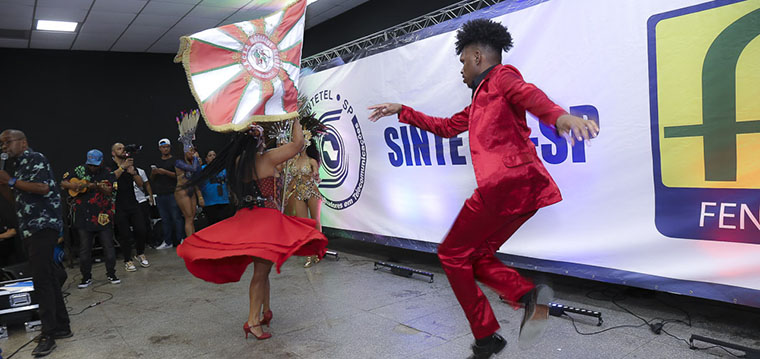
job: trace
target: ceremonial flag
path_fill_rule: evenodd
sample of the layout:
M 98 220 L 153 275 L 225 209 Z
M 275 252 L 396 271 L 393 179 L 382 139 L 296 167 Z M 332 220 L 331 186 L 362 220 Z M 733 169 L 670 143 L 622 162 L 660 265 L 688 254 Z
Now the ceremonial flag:
M 298 86 L 305 17 L 306 0 L 298 1 L 264 17 L 206 30 L 181 38 L 180 49 L 174 62 L 182 62 L 193 94 L 200 107 L 201 112 L 209 128 L 221 132 L 242 130 L 252 122 L 264 122 L 284 120 L 298 116 Z

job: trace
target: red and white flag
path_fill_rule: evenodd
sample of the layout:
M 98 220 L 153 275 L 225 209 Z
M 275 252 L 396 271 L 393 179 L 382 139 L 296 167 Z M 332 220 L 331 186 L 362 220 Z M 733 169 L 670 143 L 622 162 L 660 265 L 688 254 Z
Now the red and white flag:
M 265 17 L 206 30 L 181 38 L 181 44 L 175 62 L 182 61 L 193 94 L 209 127 L 215 131 L 224 132 L 242 130 L 253 122 L 264 122 L 284 120 L 298 116 L 298 84 L 307 0 L 299 0 L 294 3 Z

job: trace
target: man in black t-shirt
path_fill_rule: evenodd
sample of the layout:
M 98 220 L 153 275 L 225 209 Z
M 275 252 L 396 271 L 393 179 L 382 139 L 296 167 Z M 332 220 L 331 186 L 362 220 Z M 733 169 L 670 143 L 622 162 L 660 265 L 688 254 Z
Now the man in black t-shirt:
M 161 158 L 157 164 L 152 166 L 151 174 L 150 174 L 153 192 L 158 196 L 156 201 L 160 216 L 162 220 L 163 238 L 163 242 L 156 249 L 163 249 L 172 247 L 180 244 L 184 238 L 184 219 L 176 202 L 174 195 L 176 187 L 176 173 L 174 168 L 175 160 L 171 154 L 171 143 L 169 139 L 163 138 L 158 143 L 161 154 Z
M 102 167 L 103 154 L 100 150 L 93 149 L 88 152 L 86 163 L 77 167 L 63 175 L 61 187 L 69 192 L 72 197 L 73 221 L 73 226 L 78 232 L 80 241 L 79 256 L 82 278 L 78 288 L 83 289 L 88 287 L 92 282 L 92 253 L 93 239 L 97 236 L 103 248 L 108 280 L 113 284 L 120 284 L 119 280 L 115 273 L 115 257 L 113 224 L 115 208 L 113 190 L 115 179 L 109 168 Z
M 144 183 L 135 168 L 133 158 L 128 156 L 122 143 L 115 143 L 112 147 L 112 157 L 115 167 L 113 173 L 117 180 L 116 193 L 116 227 L 119 241 L 124 259 L 126 271 L 133 272 L 137 270 L 134 260 L 144 267 L 150 266 L 144 255 L 147 231 L 143 215 L 135 196 L 134 185 L 141 187 Z M 136 256 L 132 257 L 132 233 L 134 237 Z

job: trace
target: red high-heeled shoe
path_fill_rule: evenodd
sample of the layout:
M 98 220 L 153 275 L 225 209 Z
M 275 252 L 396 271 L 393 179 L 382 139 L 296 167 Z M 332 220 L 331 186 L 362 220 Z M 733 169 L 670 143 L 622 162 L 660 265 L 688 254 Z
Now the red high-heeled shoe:
M 267 339 L 272 337 L 271 333 L 263 332 L 261 336 L 258 336 L 254 333 L 253 333 L 251 329 L 255 327 L 261 327 L 261 323 L 250 327 L 246 321 L 243 328 L 247 340 L 249 333 L 253 335 L 256 339 L 261 340 Z
M 261 324 L 269 326 L 270 323 L 273 317 L 273 313 L 271 310 L 267 310 L 269 311 L 264 312 L 263 319 L 261 320 Z

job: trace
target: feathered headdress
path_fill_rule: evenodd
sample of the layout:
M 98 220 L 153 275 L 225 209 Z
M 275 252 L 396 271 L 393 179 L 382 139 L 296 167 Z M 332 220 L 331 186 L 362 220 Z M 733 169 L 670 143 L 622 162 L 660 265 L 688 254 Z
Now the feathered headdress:
M 183 112 L 175 118 L 177 122 L 179 131 L 179 136 L 178 140 L 182 143 L 184 152 L 189 152 L 193 147 L 192 141 L 195 139 L 195 134 L 200 116 L 200 113 L 196 108 L 188 113 Z
M 299 106 L 299 115 L 304 134 L 304 138 L 306 142 L 304 146 L 308 147 L 311 143 L 311 139 L 315 137 L 320 137 L 327 131 L 327 127 L 316 118 L 314 113 L 309 105 L 308 99 L 302 95 L 298 100 Z
M 316 137 L 320 137 L 327 131 L 327 127 L 322 123 L 315 118 L 313 114 L 309 114 L 307 117 L 303 117 L 300 119 L 303 130 L 305 142 L 305 147 L 311 146 L 311 139 Z

